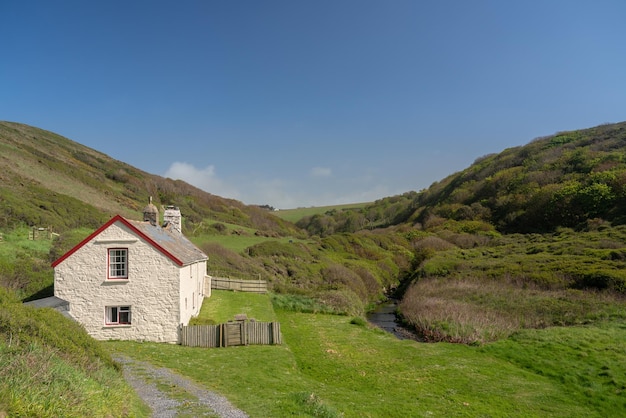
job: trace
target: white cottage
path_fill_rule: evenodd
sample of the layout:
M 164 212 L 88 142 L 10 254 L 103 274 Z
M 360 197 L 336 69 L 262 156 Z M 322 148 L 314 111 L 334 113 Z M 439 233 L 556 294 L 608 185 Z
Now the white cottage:
M 99 340 L 118 339 L 177 343 L 179 339 L 179 325 L 188 325 L 189 319 L 198 314 L 204 297 L 210 295 L 210 277 L 206 275 L 207 256 L 180 232 L 180 212 L 176 213 L 177 208 L 168 207 L 170 217 L 165 216 L 165 225 L 157 225 L 158 211 L 151 202 L 145 209 L 143 222 L 129 220 L 117 215 L 53 263 L 54 273 L 54 296 L 69 303 L 68 314 L 82 324 L 90 335 Z

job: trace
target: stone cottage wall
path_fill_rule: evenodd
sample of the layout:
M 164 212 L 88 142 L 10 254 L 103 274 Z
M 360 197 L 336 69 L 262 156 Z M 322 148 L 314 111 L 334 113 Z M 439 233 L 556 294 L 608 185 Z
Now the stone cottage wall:
M 115 222 L 55 267 L 55 296 L 68 301 L 70 305 L 70 315 L 83 325 L 89 334 L 98 339 L 139 340 L 161 342 L 178 342 L 178 328 L 181 318 L 179 307 L 180 268 L 171 260 L 134 234 L 122 223 Z M 108 248 L 128 248 L 128 280 L 107 280 Z M 131 325 L 105 326 L 105 306 L 131 306 Z

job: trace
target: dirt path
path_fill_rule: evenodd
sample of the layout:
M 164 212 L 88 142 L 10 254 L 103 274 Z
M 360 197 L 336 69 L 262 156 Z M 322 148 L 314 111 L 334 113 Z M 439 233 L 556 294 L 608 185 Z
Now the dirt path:
M 155 418 L 171 418 L 180 416 L 193 417 L 207 417 L 240 418 L 249 417 L 246 413 L 232 406 L 228 400 L 222 396 L 206 390 L 186 378 L 174 373 L 168 369 L 155 367 L 149 363 L 132 359 L 121 355 L 116 355 L 115 360 L 122 364 L 124 377 L 151 409 Z

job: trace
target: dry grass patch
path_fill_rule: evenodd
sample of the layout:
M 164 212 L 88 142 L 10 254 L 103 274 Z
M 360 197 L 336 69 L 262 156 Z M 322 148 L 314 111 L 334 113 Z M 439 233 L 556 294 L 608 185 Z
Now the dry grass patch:
M 624 317 L 624 297 L 615 293 L 582 291 L 570 289 L 562 290 L 546 290 L 526 284 L 518 284 L 513 280 L 493 282 L 487 279 L 447 279 L 429 278 L 421 280 L 410 287 L 399 307 L 405 321 L 419 332 L 429 341 L 446 341 L 462 343 L 483 343 L 508 337 L 519 329 L 528 328 L 544 328 L 548 326 L 584 324 L 607 318 Z

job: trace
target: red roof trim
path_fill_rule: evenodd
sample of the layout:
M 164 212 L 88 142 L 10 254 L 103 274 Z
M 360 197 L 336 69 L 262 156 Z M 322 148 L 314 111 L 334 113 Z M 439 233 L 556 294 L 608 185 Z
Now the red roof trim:
M 127 227 L 134 233 L 145 240 L 163 254 L 169 258 L 175 263 L 180 266 L 183 266 L 183 262 L 166 250 L 153 240 L 147 236 L 120 215 L 117 215 L 110 220 L 91 234 L 86 238 L 58 259 L 52 263 L 52 267 L 54 268 L 94 238 L 113 224 L 119 221 Z

